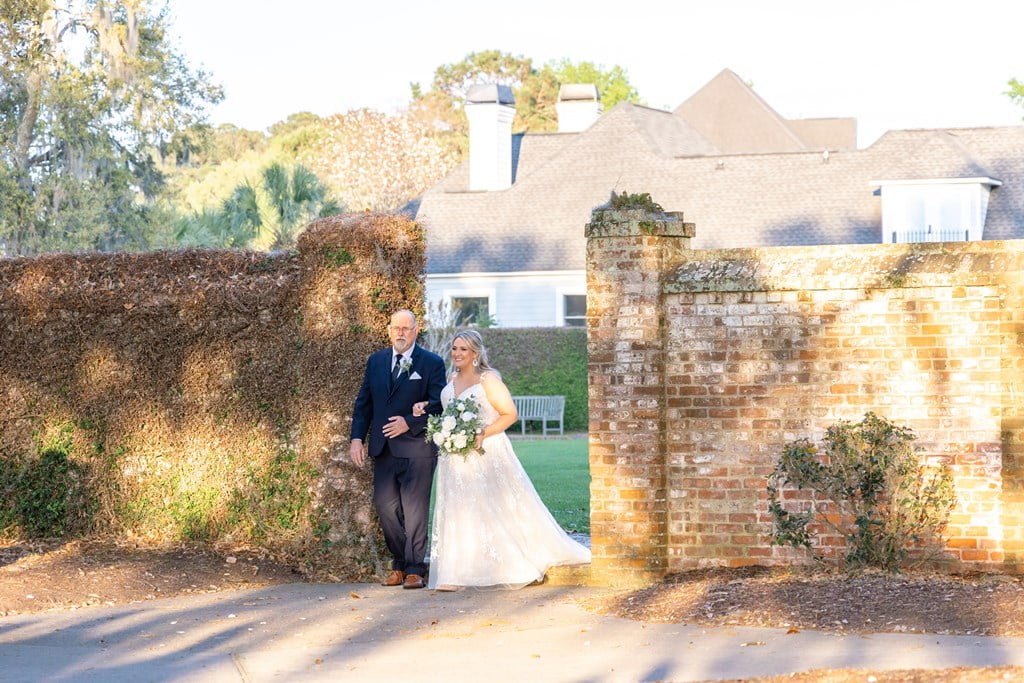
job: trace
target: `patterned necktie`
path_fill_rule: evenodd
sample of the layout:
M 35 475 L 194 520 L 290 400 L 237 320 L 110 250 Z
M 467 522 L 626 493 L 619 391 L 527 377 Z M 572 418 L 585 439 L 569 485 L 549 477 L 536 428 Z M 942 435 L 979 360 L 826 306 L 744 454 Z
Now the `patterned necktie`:
M 401 372 L 401 362 L 402 356 L 395 356 L 393 369 L 391 375 L 391 381 L 392 387 L 396 384 L 398 379 Z

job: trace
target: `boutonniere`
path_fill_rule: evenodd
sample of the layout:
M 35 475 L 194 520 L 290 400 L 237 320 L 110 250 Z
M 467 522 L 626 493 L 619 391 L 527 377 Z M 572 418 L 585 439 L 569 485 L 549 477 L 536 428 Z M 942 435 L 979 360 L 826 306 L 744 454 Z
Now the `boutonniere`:
M 400 361 L 399 365 L 400 369 L 399 376 L 403 373 L 409 373 L 412 365 L 412 359 L 408 357 L 403 357 Z

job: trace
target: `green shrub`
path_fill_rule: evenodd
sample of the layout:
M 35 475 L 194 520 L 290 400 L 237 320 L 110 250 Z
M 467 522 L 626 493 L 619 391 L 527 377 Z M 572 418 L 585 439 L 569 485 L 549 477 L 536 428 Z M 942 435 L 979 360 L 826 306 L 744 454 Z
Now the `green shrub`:
M 662 213 L 664 210 L 661 205 L 655 202 L 649 193 L 639 193 L 631 194 L 627 192 L 617 193 L 613 190 L 608 204 L 612 209 L 621 210 L 630 210 L 641 209 L 653 213 Z
M 69 424 L 59 430 L 59 434 L 41 447 L 37 457 L 4 457 L 0 462 L 0 491 L 3 501 L 0 505 L 0 533 L 20 533 L 32 538 L 58 537 L 70 533 L 83 531 L 92 509 L 92 503 L 85 486 L 82 467 L 71 458 L 73 426 Z
M 848 544 L 847 567 L 874 566 L 897 572 L 915 548 L 921 549 L 920 560 L 928 559 L 941 549 L 941 534 L 955 502 L 952 474 L 945 464 L 928 477 L 912 445 L 915 436 L 912 431 L 869 412 L 859 424 L 842 421 L 827 429 L 821 450 L 804 438 L 787 444 L 768 482 L 769 509 L 774 523 L 773 544 L 813 549 L 813 524 L 820 523 L 845 537 Z M 816 515 L 813 503 L 808 511 L 801 513 L 785 510 L 779 491 L 786 484 L 831 501 L 825 515 Z
M 482 332 L 491 363 L 499 370 L 513 395 L 564 395 L 566 399 L 564 419 L 564 429 L 572 431 L 584 431 L 588 429 L 587 383 L 588 365 L 585 328 L 495 328 Z

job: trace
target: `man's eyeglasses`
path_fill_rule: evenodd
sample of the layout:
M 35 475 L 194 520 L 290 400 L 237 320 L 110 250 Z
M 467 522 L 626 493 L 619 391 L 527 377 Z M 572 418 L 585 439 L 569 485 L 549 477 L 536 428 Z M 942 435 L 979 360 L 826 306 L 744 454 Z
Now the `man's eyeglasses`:
M 403 326 L 398 327 L 394 326 L 390 326 L 391 330 L 397 333 L 408 333 L 412 332 L 415 328 Z

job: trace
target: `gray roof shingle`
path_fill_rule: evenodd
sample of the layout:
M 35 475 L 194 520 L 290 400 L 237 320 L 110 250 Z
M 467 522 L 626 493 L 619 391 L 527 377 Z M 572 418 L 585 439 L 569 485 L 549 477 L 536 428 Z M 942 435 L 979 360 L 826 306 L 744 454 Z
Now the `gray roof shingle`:
M 717 155 L 709 141 L 674 114 L 620 103 L 583 133 L 523 136 L 519 149 L 515 183 L 508 191 L 466 192 L 468 173 L 464 165 L 423 195 L 417 216 L 428 232 L 427 273 L 540 271 L 584 269 L 585 243 L 582 230 L 594 207 L 607 201 L 611 191 L 647 192 L 666 209 L 684 211 L 687 221 L 696 223 L 695 248 L 870 243 L 881 241 L 881 199 L 868 182 L 879 179 L 989 176 L 1004 183 L 991 191 L 984 239 L 1024 238 L 1024 127 L 889 131 L 866 150 L 815 152 Z
M 963 142 L 956 132 L 944 130 L 934 131 L 911 152 L 881 173 L 878 180 L 903 180 L 945 178 L 968 178 L 991 177 L 989 170 L 983 166 Z

